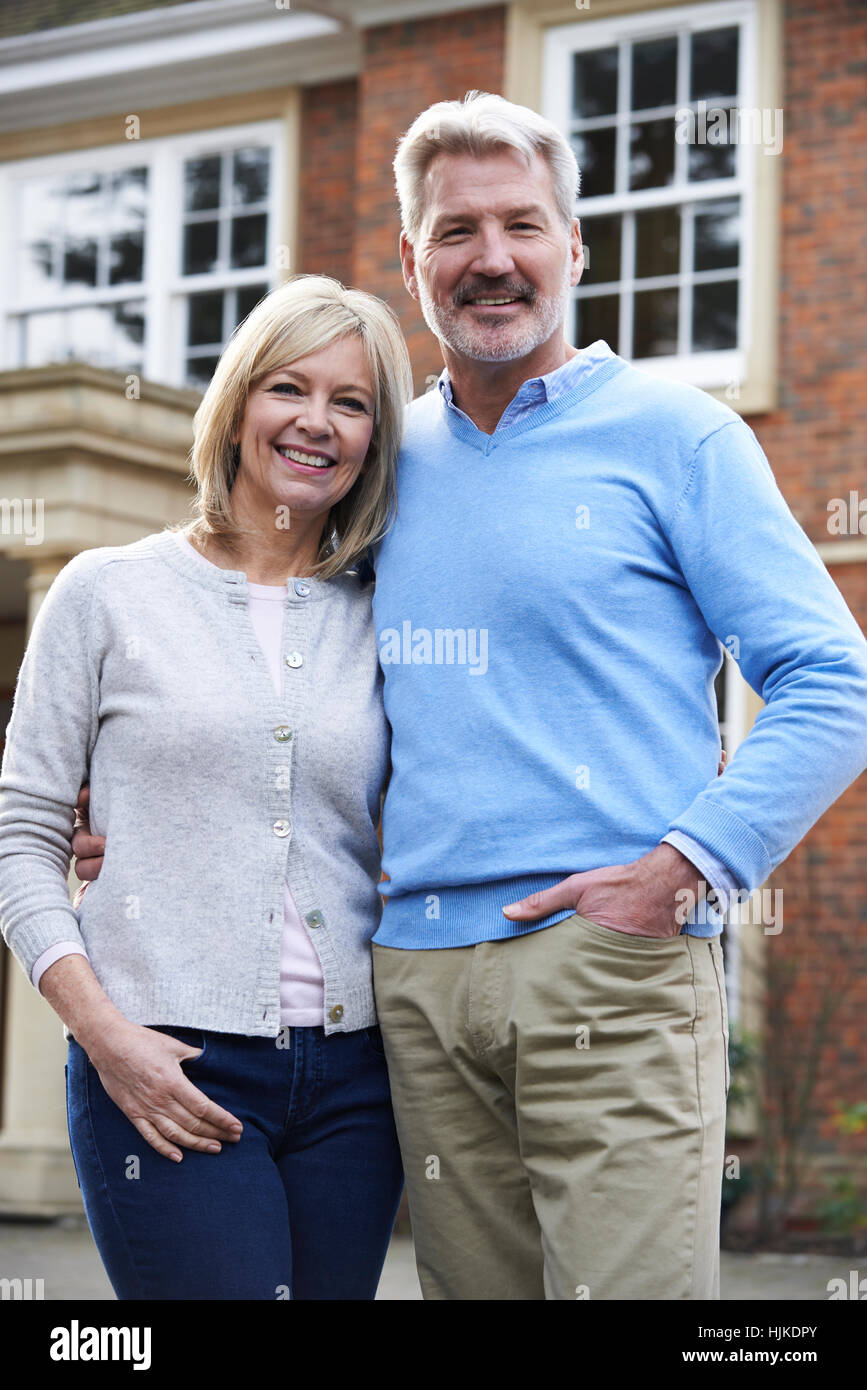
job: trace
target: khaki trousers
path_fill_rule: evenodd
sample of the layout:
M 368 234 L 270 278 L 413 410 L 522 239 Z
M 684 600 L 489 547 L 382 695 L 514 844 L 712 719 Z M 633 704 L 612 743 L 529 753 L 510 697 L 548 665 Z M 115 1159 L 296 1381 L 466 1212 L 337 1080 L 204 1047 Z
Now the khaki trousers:
M 719 1219 L 728 1074 L 727 1017 L 720 941 L 681 935 L 662 940 L 631 936 L 574 915 L 550 927 L 515 937 L 458 948 L 419 951 L 373 946 L 375 990 L 404 1165 L 420 1282 L 426 1300 L 707 1300 L 719 1298 Z

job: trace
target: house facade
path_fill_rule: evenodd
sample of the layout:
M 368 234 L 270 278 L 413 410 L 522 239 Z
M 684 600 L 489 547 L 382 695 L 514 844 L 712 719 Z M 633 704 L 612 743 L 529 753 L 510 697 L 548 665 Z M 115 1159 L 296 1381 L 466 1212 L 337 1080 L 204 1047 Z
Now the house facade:
M 191 416 L 227 336 L 262 294 L 294 272 L 326 273 L 385 297 L 402 319 L 420 392 L 442 368 L 438 349 L 402 283 L 391 163 L 397 139 L 424 106 L 477 89 L 499 92 L 550 117 L 573 142 L 583 174 L 579 212 L 589 260 L 566 326 L 576 346 L 599 339 L 648 370 L 688 381 L 728 402 L 756 430 L 785 496 L 862 625 L 867 621 L 867 394 L 864 381 L 867 288 L 857 272 L 867 200 L 867 12 L 845 0 L 700 0 L 682 4 L 613 0 L 494 3 L 441 0 L 333 0 L 323 5 L 274 0 L 37 0 L 0 9 L 0 606 L 0 702 L 5 724 L 30 622 L 55 574 L 81 548 L 132 541 L 186 514 L 191 494 L 186 476 Z M 867 860 L 867 778 L 837 802 L 772 879 L 784 908 L 784 927 L 746 912 L 725 934 L 731 1017 L 750 1035 L 768 1028 L 767 979 L 785 978 L 784 1021 L 796 1041 L 766 1082 L 785 1110 L 786 1066 L 816 1051 L 807 1144 L 816 1179 L 863 1170 L 863 1142 L 835 1123 L 836 1105 L 862 1100 L 867 1037 L 864 865 Z M 61 1025 L 0 947 L 0 1212 L 47 1214 L 79 1208 L 64 1115 Z M 740 677 L 731 646 L 718 683 L 723 732 L 731 756 L 762 704 Z M 763 1122 L 754 1101 L 734 1116 L 731 1144 L 748 1155 Z

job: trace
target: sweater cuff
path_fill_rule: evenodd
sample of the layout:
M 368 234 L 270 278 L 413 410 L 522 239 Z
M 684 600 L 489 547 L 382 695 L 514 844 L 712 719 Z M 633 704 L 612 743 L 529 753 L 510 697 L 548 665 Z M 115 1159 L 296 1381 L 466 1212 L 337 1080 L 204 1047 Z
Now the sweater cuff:
M 32 967 L 30 975 L 33 986 L 38 991 L 41 977 L 49 967 L 65 956 L 75 954 L 83 956 L 87 959 L 86 951 L 77 942 L 63 941 L 46 949 L 40 955 Z
M 25 923 L 7 934 L 7 944 L 29 978 L 32 978 L 33 969 L 40 957 L 51 947 L 64 943 L 68 946 L 75 945 L 86 955 L 86 947 L 78 927 L 78 921 L 71 906 L 67 909 L 62 908 L 50 909 L 28 915 Z
M 764 883 L 771 871 L 772 865 L 763 841 L 747 824 L 716 801 L 699 795 L 683 815 L 670 824 L 668 832 L 679 831 L 701 844 L 730 869 L 737 882 L 750 891 Z

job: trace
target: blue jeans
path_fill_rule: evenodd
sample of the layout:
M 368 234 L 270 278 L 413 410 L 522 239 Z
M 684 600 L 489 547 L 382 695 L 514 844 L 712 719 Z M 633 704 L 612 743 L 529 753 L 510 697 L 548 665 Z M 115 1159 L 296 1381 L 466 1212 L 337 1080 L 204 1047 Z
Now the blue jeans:
M 110 1098 L 82 1047 L 70 1037 L 66 1075 L 70 1142 L 90 1229 L 118 1299 L 373 1300 L 404 1183 L 379 1027 L 326 1036 L 321 1026 L 288 1029 L 288 1046 L 280 1049 L 272 1039 L 162 1026 L 158 1030 L 205 1051 L 181 1065 L 194 1085 L 240 1120 L 244 1127 L 239 1143 L 225 1142 L 219 1155 L 184 1149 L 181 1164 L 157 1154 Z

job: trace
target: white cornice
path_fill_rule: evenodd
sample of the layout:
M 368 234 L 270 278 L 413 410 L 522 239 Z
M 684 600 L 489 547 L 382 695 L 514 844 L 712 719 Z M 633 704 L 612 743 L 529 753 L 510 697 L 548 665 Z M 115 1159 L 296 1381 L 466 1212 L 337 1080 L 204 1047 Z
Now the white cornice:
M 0 42 L 0 129 L 17 130 L 103 115 L 296 84 L 307 84 L 349 76 L 359 71 L 360 43 L 358 34 L 341 16 L 297 9 L 279 9 L 269 0 L 198 0 L 194 3 L 20 36 Z

